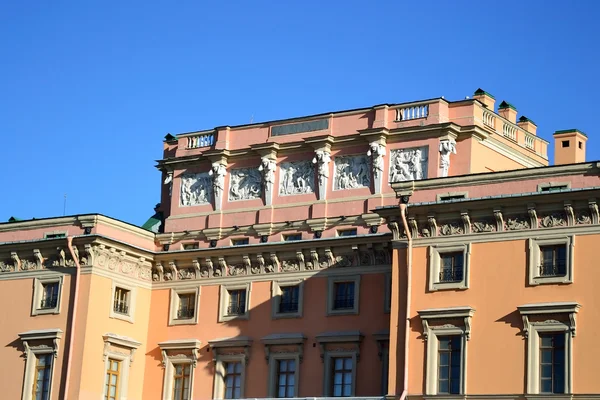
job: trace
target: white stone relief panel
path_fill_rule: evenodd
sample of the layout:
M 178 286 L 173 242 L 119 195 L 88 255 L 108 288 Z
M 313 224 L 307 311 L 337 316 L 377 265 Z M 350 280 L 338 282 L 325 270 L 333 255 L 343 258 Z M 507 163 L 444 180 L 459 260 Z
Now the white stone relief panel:
M 256 168 L 241 168 L 231 170 L 230 177 L 229 201 L 248 200 L 260 198 L 262 194 L 262 179 L 260 171 Z
M 370 187 L 370 173 L 368 156 L 364 155 L 358 155 L 354 156 L 347 156 L 335 157 L 334 162 L 334 190 L 338 190 L 351 189 L 365 187 Z
M 424 146 L 422 147 L 395 149 L 390 151 L 390 171 L 389 178 L 390 182 L 406 181 L 415 180 L 426 179 L 427 177 L 428 146 Z
M 301 194 L 314 193 L 314 179 L 315 173 L 313 164 L 309 161 L 299 161 L 297 162 L 289 162 L 281 163 L 280 168 L 280 173 L 279 194 L 283 196 L 288 195 L 296 195 Z
M 211 202 L 213 191 L 212 179 L 207 172 L 201 173 L 186 173 L 181 176 L 181 185 L 180 206 L 192 206 L 208 204 Z

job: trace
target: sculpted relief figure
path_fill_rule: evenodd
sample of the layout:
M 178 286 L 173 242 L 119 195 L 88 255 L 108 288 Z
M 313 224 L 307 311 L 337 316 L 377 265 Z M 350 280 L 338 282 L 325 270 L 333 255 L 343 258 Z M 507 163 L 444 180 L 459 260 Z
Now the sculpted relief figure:
M 310 161 L 300 161 L 298 162 L 281 163 L 281 175 L 279 187 L 279 195 L 293 195 L 310 193 L 314 193 L 314 171 Z
M 270 185 L 274 184 L 275 179 L 275 175 L 276 163 L 275 161 L 265 157 L 261 158 L 261 163 L 258 169 L 263 175 L 264 183 L 266 187 L 270 187 Z
M 232 170 L 230 174 L 231 174 L 229 194 L 229 201 L 259 199 L 262 193 L 261 174 L 256 168 L 242 168 Z
M 320 150 L 315 152 L 316 156 L 313 159 L 313 164 L 318 164 L 319 185 L 324 185 L 325 181 L 329 176 L 329 169 L 328 165 L 331 160 L 330 152 L 320 151 Z
M 383 172 L 384 167 L 384 163 L 383 159 L 385 152 L 385 146 L 384 146 L 375 142 L 370 144 L 370 149 L 367 153 L 367 156 L 372 157 L 372 161 L 373 173 L 374 177 L 379 177 Z
M 226 173 L 226 165 L 220 162 L 212 163 L 212 168 L 208 174 L 213 177 L 213 185 L 216 196 L 220 196 L 223 192 L 224 188 L 224 181 Z
M 180 206 L 195 206 L 210 203 L 212 194 L 212 186 L 210 177 L 208 173 L 200 173 L 196 174 L 190 173 L 182 175 L 181 182 L 181 187 Z
M 370 174 L 368 168 L 368 159 L 366 155 L 360 155 L 358 156 L 344 156 L 335 158 L 334 190 L 338 190 L 351 189 L 370 186 Z
M 450 154 L 456 154 L 456 142 L 452 138 L 448 140 L 442 140 L 439 147 L 440 157 L 440 170 L 441 168 L 440 176 L 447 177 L 449 172 L 450 162 Z
M 399 149 L 391 151 L 390 164 L 390 181 L 392 182 L 416 180 L 427 178 L 427 147 L 423 147 L 421 148 Z

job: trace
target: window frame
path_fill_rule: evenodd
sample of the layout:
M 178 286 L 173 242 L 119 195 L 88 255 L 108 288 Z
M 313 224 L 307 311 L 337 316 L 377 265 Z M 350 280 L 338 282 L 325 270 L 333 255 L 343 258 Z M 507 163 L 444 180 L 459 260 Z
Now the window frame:
M 64 275 L 56 275 L 45 277 L 35 277 L 33 283 L 34 287 L 33 294 L 31 316 L 51 314 L 60 314 L 60 309 L 62 301 Z M 44 292 L 43 284 L 51 284 L 53 283 L 58 283 L 58 293 L 56 306 L 52 308 L 40 308 L 41 302 Z
M 272 315 L 272 319 L 297 318 L 301 318 L 303 315 L 303 303 L 304 279 L 298 279 L 294 280 L 272 280 L 271 291 Z M 282 291 L 281 289 L 285 287 L 293 287 L 298 286 L 298 308 L 296 312 L 282 313 L 280 311 L 281 297 Z
M 114 359 L 121 362 L 122 369 L 120 375 L 120 381 L 116 399 L 125 400 L 128 396 L 128 385 L 130 368 L 134 360 L 134 356 L 137 349 L 142 344 L 136 340 L 131 338 L 110 333 L 106 333 L 103 337 L 104 343 L 103 357 L 104 363 L 104 369 L 105 377 L 109 366 L 110 359 Z M 103 389 L 103 398 L 107 397 Z M 110 347 L 118 348 L 118 351 L 114 349 Z M 126 351 L 121 351 L 122 348 Z
M 350 397 L 356 396 L 355 392 L 356 388 L 356 378 L 358 366 L 357 364 L 360 360 L 360 347 L 364 337 L 360 331 L 338 331 L 334 332 L 326 332 L 318 334 L 315 337 L 320 349 L 321 357 L 324 367 L 323 394 L 326 398 L 331 395 L 332 383 L 332 372 L 331 359 L 338 357 L 352 357 L 353 361 L 353 372 L 351 393 Z M 354 346 L 339 350 L 338 345 Z M 328 345 L 334 345 L 332 349 L 328 349 Z
M 342 275 L 338 276 L 328 276 L 327 305 L 326 314 L 327 316 L 348 315 L 355 315 L 359 314 L 360 294 L 360 283 L 361 279 L 360 275 Z M 352 282 L 354 283 L 354 304 L 352 308 L 344 309 L 334 309 L 335 297 L 335 288 L 337 283 Z
M 246 320 L 250 318 L 251 284 L 250 282 L 240 283 L 226 284 L 220 285 L 219 296 L 219 311 L 218 322 L 225 322 L 233 320 Z M 246 290 L 245 310 L 244 314 L 232 315 L 227 314 L 227 310 L 229 303 L 229 290 Z
M 325 376 L 324 379 L 324 396 L 329 397 L 333 397 L 333 380 L 334 376 L 333 365 L 333 360 L 339 358 L 350 358 L 352 361 L 352 373 L 351 392 L 350 396 L 340 396 L 343 397 L 354 397 L 356 392 L 356 383 L 357 369 L 358 355 L 356 351 L 350 350 L 346 351 L 326 351 L 324 361 Z
M 250 243 L 249 237 L 241 237 L 237 238 L 232 238 L 231 241 L 231 246 L 242 246 L 249 245 Z
M 22 400 L 33 400 L 33 391 L 36 380 L 37 364 L 38 356 L 43 355 L 51 355 L 51 360 L 48 395 L 48 399 L 52 399 L 55 368 L 55 363 L 58 356 L 59 346 L 59 342 L 64 332 L 60 329 L 48 329 L 46 330 L 35 330 L 19 333 L 18 335 L 24 347 L 25 369 L 23 387 Z M 46 344 L 38 345 L 31 345 L 31 342 L 38 343 L 42 342 L 51 343 L 51 345 Z
M 198 324 L 198 319 L 200 300 L 200 286 L 187 286 L 183 287 L 171 288 L 170 293 L 169 320 L 169 326 L 180 325 L 193 325 Z M 191 294 L 195 295 L 194 308 L 194 317 L 185 319 L 177 317 L 180 301 L 180 295 L 186 295 Z
M 115 399 L 118 399 L 121 392 L 120 389 L 121 389 L 120 385 L 121 381 L 121 373 L 123 370 L 123 360 L 113 357 L 108 357 L 107 363 L 107 367 L 105 370 L 105 376 L 117 375 L 117 380 L 115 386 Z M 104 400 L 109 400 L 111 396 L 107 392 L 111 385 L 110 382 L 110 378 L 109 378 L 108 389 L 106 385 L 104 385 L 105 389 L 103 397 L 104 397 Z M 118 371 L 116 371 L 116 375 L 111 368 L 113 362 L 117 362 L 118 367 Z
M 238 354 L 217 354 L 216 357 L 213 394 L 213 399 L 225 399 L 226 383 L 226 364 L 232 362 L 239 362 L 241 366 L 240 398 L 243 399 L 245 396 L 246 364 L 247 358 L 244 353 Z
M 123 320 L 131 323 L 135 323 L 135 308 L 137 293 L 137 289 L 135 286 L 129 285 L 118 280 L 112 280 L 110 303 L 110 311 L 109 316 L 110 318 Z M 124 314 L 114 311 L 114 300 L 117 288 L 123 289 L 129 291 L 127 302 L 128 308 L 128 313 Z
M 196 339 L 181 339 L 179 340 L 172 340 L 158 343 L 162 356 L 162 365 L 164 369 L 163 382 L 163 389 L 162 400 L 173 400 L 174 380 L 175 365 L 182 364 L 190 364 L 190 373 L 189 378 L 190 382 L 188 396 L 189 399 L 193 399 L 194 385 L 194 378 L 201 342 Z M 169 355 L 170 352 L 174 355 Z
M 574 259 L 575 235 L 569 235 L 566 236 L 535 237 L 528 240 L 529 249 L 528 260 L 528 282 L 530 286 L 535 286 L 545 284 L 569 284 L 574 282 Z M 566 249 L 566 255 L 565 276 L 543 276 L 540 274 L 539 267 L 541 263 L 541 248 L 545 246 L 555 246 L 558 245 L 564 245 Z
M 429 246 L 429 291 L 448 290 L 465 290 L 469 288 L 471 249 L 471 243 L 469 243 L 446 245 L 433 245 Z M 463 255 L 463 276 L 461 281 L 451 282 L 441 282 L 439 278 L 442 265 L 441 259 L 444 254 L 453 253 L 457 253 L 462 251 Z
M 294 233 L 282 234 L 282 241 L 286 242 L 290 242 L 299 241 L 303 240 L 303 236 L 301 232 L 296 232 L 298 233 Z M 300 238 L 294 239 L 291 237 L 298 237 Z
M 267 393 L 270 398 L 276 398 L 277 396 L 278 361 L 284 359 L 288 360 L 293 359 L 296 361 L 294 397 L 298 397 L 300 370 L 300 365 L 303 360 L 303 351 L 306 338 L 302 333 L 279 333 L 265 336 L 261 340 L 265 348 L 266 359 L 269 366 L 268 386 Z M 272 347 L 283 347 L 287 348 L 283 351 L 272 351 Z M 289 348 L 295 346 L 295 351 Z
M 446 396 L 456 396 L 465 395 L 467 391 L 467 362 L 468 344 L 471 334 L 471 320 L 475 311 L 472 307 L 466 306 L 462 307 L 456 307 L 432 309 L 417 311 L 423 326 L 423 335 L 425 339 L 426 347 L 425 395 L 438 395 L 439 346 L 439 337 L 452 336 L 456 335 L 461 337 L 461 345 L 460 390 L 458 394 L 439 394 Z M 451 323 L 459 320 L 463 321 L 456 325 Z M 431 325 L 432 321 L 436 325 Z
M 581 306 L 576 302 L 556 302 L 554 303 L 546 303 L 528 304 L 517 307 L 523 319 L 523 332 L 526 338 L 527 369 L 527 394 L 540 395 L 540 361 L 539 357 L 540 347 L 540 334 L 551 333 L 565 333 L 565 350 L 564 395 L 572 394 L 573 386 L 573 342 L 576 332 L 576 315 Z M 561 315 L 565 321 L 558 321 L 554 319 L 557 315 Z M 541 320 L 539 321 L 531 321 L 531 316 Z
M 345 229 L 340 229 L 336 230 L 336 237 L 353 237 L 358 236 L 358 229 L 356 228 L 343 228 Z M 355 232 L 352 234 L 345 234 L 348 232 Z

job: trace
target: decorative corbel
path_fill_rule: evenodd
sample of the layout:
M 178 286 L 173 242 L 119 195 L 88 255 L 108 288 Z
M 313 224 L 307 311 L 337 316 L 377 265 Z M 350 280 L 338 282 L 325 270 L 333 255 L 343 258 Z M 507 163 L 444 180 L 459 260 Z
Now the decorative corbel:
M 156 261 L 154 268 L 154 272 L 155 270 L 158 277 L 158 280 L 163 280 L 164 276 L 164 269 L 161 262 L 159 261 L 157 263 Z
M 573 338 L 574 337 L 576 336 L 576 314 L 575 312 L 571 312 L 570 314 L 569 312 L 570 326 L 570 330 Z
M 331 248 L 325 248 L 324 250 L 326 262 L 328 267 L 332 267 L 335 263 L 335 258 L 332 252 Z
M 298 350 L 299 362 L 302 363 L 303 361 L 303 355 L 304 343 L 300 343 L 296 346 L 298 347 L 297 352 Z
M 275 252 L 271 252 L 273 253 L 270 253 L 270 259 L 274 269 L 276 270 L 273 272 L 280 272 L 280 262 Z
M 522 315 L 523 325 L 523 333 L 525 338 L 528 338 L 530 328 L 530 324 L 529 320 L 528 315 L 524 314 L 526 315 Z
M 529 204 L 528 207 L 528 215 L 530 219 L 530 225 L 531 229 L 537 229 L 538 227 L 538 220 L 537 213 L 535 208 L 535 204 Z
M 399 240 L 400 238 L 400 236 L 399 225 L 397 221 L 391 220 L 393 221 L 388 221 L 388 227 L 392 233 L 393 237 L 393 240 Z
M 245 365 L 247 365 L 249 364 L 250 354 L 250 347 L 248 346 L 244 346 L 244 359 Z
M 598 224 L 600 219 L 599 210 L 598 206 L 596 202 L 596 199 L 590 199 L 588 203 L 592 222 L 592 224 Z
M 438 227 L 436 221 L 435 216 L 432 215 L 427 217 L 430 234 L 433 238 L 434 237 L 438 236 Z
M 247 254 L 242 256 L 242 264 L 246 270 L 246 274 L 250 274 L 252 264 L 249 255 L 248 256 Z
M 356 345 L 356 361 L 359 362 L 360 360 L 360 342 L 357 342 Z
M 464 317 L 465 331 L 466 341 L 470 340 L 471 334 L 471 315 Z
M 169 264 L 169 269 L 173 275 L 173 279 L 171 280 L 177 280 L 178 278 L 178 270 L 175 261 L 170 261 Z
M 30 352 L 30 347 L 28 343 L 28 341 L 24 340 L 22 341 L 24 348 L 24 358 L 27 359 Z
M 60 248 L 62 247 L 57 247 L 58 255 L 59 266 L 61 267 L 65 267 L 66 265 L 66 255 L 64 249 Z
M 265 271 L 265 262 L 264 258 L 262 254 L 257 254 L 256 257 L 257 263 L 262 273 L 263 272 Z
M 299 264 L 300 270 L 305 270 L 305 260 L 303 252 L 300 250 L 296 252 L 296 257 Z
M 428 341 L 429 337 L 429 324 L 427 319 L 421 319 L 423 327 L 423 332 L 424 340 L 427 341 Z
M 227 263 L 224 257 L 219 257 L 218 260 L 218 265 L 217 269 L 219 272 L 219 276 L 226 276 L 228 272 Z
M 196 368 L 197 364 L 197 360 L 199 359 L 199 349 L 197 348 L 193 348 L 191 349 L 192 367 L 195 368 Z M 133 355 L 132 353 L 132 357 L 133 359 Z
M 270 345 L 266 344 L 265 343 L 264 348 L 266 363 L 269 364 L 270 356 Z
M 164 349 L 161 350 L 162 357 L 162 361 L 161 363 L 163 368 L 166 368 L 167 364 L 168 357 L 167 353 L 168 352 Z
M 468 211 L 462 211 L 461 213 L 461 217 L 463 224 L 463 229 L 465 234 L 470 234 L 471 232 L 471 224 L 470 217 L 468 213 Z
M 131 367 L 134 360 L 135 353 L 137 349 L 133 348 L 131 348 L 130 351 L 129 366 Z
M 411 235 L 413 239 L 418 237 L 419 233 L 418 228 L 418 223 L 416 219 L 417 218 L 411 217 L 408 220 L 408 225 L 411 232 Z
M 58 356 L 59 348 L 59 338 L 56 338 L 56 336 L 53 340 L 53 345 L 54 345 L 53 349 L 53 353 L 55 360 Z
M 318 269 L 320 265 L 318 252 L 317 251 L 316 249 L 311 249 L 310 252 L 310 256 L 311 262 L 313 266 L 313 269 Z
M 20 271 L 21 269 L 21 261 L 17 253 L 13 251 L 13 252 L 10 253 L 12 259 L 14 263 L 14 270 L 16 271 Z
M 192 259 L 192 265 L 195 272 L 195 275 L 197 279 L 201 277 L 201 267 L 200 263 L 198 259 L 194 259 L 193 261 Z
M 564 205 L 565 214 L 566 216 L 567 226 L 571 226 L 575 225 L 575 217 L 573 208 L 571 203 L 565 200 Z
M 36 265 L 36 269 L 42 269 L 43 267 L 43 262 L 44 260 L 39 249 L 34 249 L 33 252 Z
M 104 341 L 103 354 L 103 361 L 107 361 L 105 360 L 107 359 L 110 347 L 110 342 L 107 340 Z
M 320 357 L 322 363 L 324 363 L 326 348 L 326 344 L 324 343 L 319 343 Z
M 94 251 L 91 244 L 85 244 L 84 247 L 84 252 L 86 253 L 87 257 L 87 265 L 91 266 L 94 265 Z
M 504 222 L 503 217 L 502 210 L 498 209 L 494 209 L 493 212 L 496 223 L 496 231 L 501 233 L 504 229 Z

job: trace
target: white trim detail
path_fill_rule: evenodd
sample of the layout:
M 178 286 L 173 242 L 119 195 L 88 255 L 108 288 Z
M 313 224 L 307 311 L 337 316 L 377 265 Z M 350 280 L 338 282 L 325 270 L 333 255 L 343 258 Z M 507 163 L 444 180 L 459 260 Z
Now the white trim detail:
M 240 283 L 223 284 L 220 286 L 219 305 L 219 311 L 218 322 L 224 322 L 234 320 L 249 319 L 250 315 L 251 284 L 250 282 L 238 282 Z M 227 311 L 229 304 L 229 298 L 230 300 L 229 291 L 233 290 L 246 290 L 245 309 L 245 313 L 238 315 L 229 315 Z
M 200 296 L 200 286 L 186 286 L 182 287 L 171 288 L 170 293 L 169 320 L 169 326 L 178 325 L 193 325 L 198 323 L 199 306 Z M 193 294 L 194 296 L 194 316 L 191 318 L 178 318 L 177 314 L 179 310 L 180 295 Z
M 119 374 L 119 379 L 117 399 L 123 400 L 127 400 L 128 390 L 129 370 L 133 362 L 135 353 L 138 347 L 141 346 L 141 343 L 131 338 L 117 335 L 113 333 L 107 333 L 103 335 L 104 345 L 103 355 L 104 365 L 104 371 L 105 375 L 109 368 L 110 359 L 114 359 L 121 362 L 122 369 Z M 118 351 L 115 349 L 111 349 L 111 346 L 124 348 L 127 352 Z
M 272 281 L 271 295 L 272 311 L 272 319 L 295 318 L 301 318 L 303 314 L 303 302 L 304 280 L 300 279 L 291 280 L 287 279 L 276 279 Z M 281 300 L 282 287 L 298 287 L 298 308 L 296 312 L 289 312 L 285 313 L 279 312 L 279 308 Z
M 429 283 L 428 285 L 429 291 L 434 291 L 448 289 L 468 289 L 469 285 L 470 267 L 471 243 L 462 243 L 464 244 L 448 245 L 435 245 L 429 246 Z M 441 267 L 441 259 L 444 254 L 453 253 L 457 253 L 458 252 L 462 252 L 463 258 L 463 275 L 461 281 L 451 282 L 441 282 L 439 278 Z
M 35 382 L 35 378 L 36 360 L 39 355 L 43 355 L 52 354 L 50 370 L 50 386 L 48 392 L 48 398 L 52 398 L 52 393 L 55 368 L 54 363 L 58 355 L 59 347 L 59 342 L 64 332 L 60 329 L 47 329 L 45 330 L 35 330 L 19 333 L 18 335 L 24 346 L 25 370 L 23 387 L 22 400 L 32 400 L 33 396 L 33 386 Z M 40 344 L 32 345 L 32 343 L 39 343 L 44 342 Z
M 328 277 L 327 300 L 327 307 L 326 312 L 328 316 L 339 315 L 352 315 L 359 314 L 360 294 L 360 275 L 343 275 L 339 276 L 332 276 Z M 335 295 L 335 285 L 338 283 L 343 283 L 348 282 L 354 283 L 354 303 L 352 309 L 334 309 Z
M 34 279 L 34 285 L 31 316 L 49 314 L 60 314 L 60 309 L 62 297 L 64 274 L 57 275 L 53 274 L 52 276 L 36 277 Z M 46 284 L 51 284 L 54 283 L 58 283 L 58 288 L 57 303 L 55 307 L 42 309 L 40 307 L 43 296 L 43 286 Z
M 528 283 L 533 286 L 535 285 L 557 283 L 573 283 L 574 271 L 574 257 L 575 235 L 569 235 L 567 236 L 546 237 L 542 238 L 537 237 L 528 239 L 529 248 L 528 267 Z M 543 276 L 540 274 L 541 256 L 541 246 L 564 245 L 566 249 L 566 261 L 565 270 L 566 274 L 563 276 Z
M 191 366 L 189 380 L 190 380 L 188 398 L 193 398 L 194 378 L 194 373 L 197 363 L 201 342 L 196 339 L 182 339 L 178 340 L 172 340 L 158 343 L 162 356 L 162 365 L 164 369 L 163 390 L 162 400 L 171 400 L 172 398 L 174 380 L 173 379 L 175 364 L 188 364 Z
M 110 311 L 109 318 L 119 319 L 130 322 L 130 323 L 134 323 L 135 319 L 135 308 L 137 291 L 135 286 L 126 284 L 121 281 L 117 279 L 113 279 L 112 284 L 110 302 Z M 129 291 L 127 295 L 127 302 L 128 312 L 124 314 L 115 311 L 114 308 L 115 293 L 117 288 L 120 288 Z

